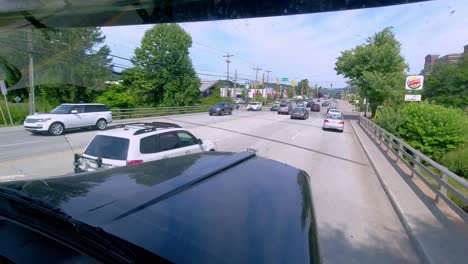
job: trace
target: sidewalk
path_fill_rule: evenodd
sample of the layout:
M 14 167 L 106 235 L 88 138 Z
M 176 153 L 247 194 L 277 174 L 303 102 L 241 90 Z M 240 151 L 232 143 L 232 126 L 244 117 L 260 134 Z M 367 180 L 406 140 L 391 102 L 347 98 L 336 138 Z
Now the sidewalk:
M 424 261 L 428 263 L 466 263 L 468 256 L 468 225 L 465 223 L 455 222 L 452 218 L 445 215 L 429 197 L 422 195 L 413 182 L 401 175 L 397 171 L 380 150 L 368 136 L 355 120 L 350 121 L 354 131 L 371 163 L 384 189 L 401 221 Z

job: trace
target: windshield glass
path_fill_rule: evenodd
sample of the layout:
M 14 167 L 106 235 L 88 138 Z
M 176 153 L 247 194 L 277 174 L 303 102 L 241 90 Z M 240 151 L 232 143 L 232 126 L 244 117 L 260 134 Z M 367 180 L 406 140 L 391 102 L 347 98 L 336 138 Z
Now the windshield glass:
M 70 111 L 76 106 L 72 105 L 61 105 L 49 112 L 52 114 L 66 114 L 70 113 Z
M 90 143 L 84 153 L 91 156 L 99 158 L 103 158 L 117 160 L 127 160 L 127 155 L 129 144 L 129 139 L 117 137 L 101 135 L 97 135 Z
M 180 262 L 229 262 L 240 250 L 251 257 L 238 262 L 282 262 L 303 263 L 295 258 L 274 257 L 262 259 L 255 257 L 265 251 L 292 252 L 296 255 L 311 255 L 308 245 L 289 242 L 294 236 L 305 241 L 316 235 L 323 252 L 323 263 L 423 263 L 427 262 L 462 263 L 467 254 L 439 256 L 436 260 L 421 258 L 413 234 L 433 234 L 441 241 L 428 241 L 429 245 L 448 245 L 442 249 L 422 248 L 429 253 L 468 247 L 468 231 L 450 233 L 452 228 L 439 229 L 429 217 L 440 216 L 460 227 L 468 212 L 468 0 L 269 0 L 181 0 L 31 1 L 0 0 L 0 186 L 13 182 L 26 182 L 46 195 L 64 193 L 59 203 L 66 212 L 77 197 L 79 214 L 103 230 L 121 230 L 123 234 L 154 243 L 144 249 L 160 245 L 184 256 L 189 251 L 157 239 L 158 232 L 146 232 L 153 237 L 143 238 L 121 223 L 159 224 L 170 218 L 208 231 L 204 233 L 180 227 L 173 235 L 177 238 L 196 236 L 196 240 L 180 240 L 179 246 L 195 246 L 211 257 L 209 248 L 227 241 L 233 245 L 218 250 L 227 257 L 204 261 L 188 258 Z M 250 227 L 255 218 L 279 226 L 267 231 L 265 226 L 252 232 L 278 244 L 270 247 L 244 233 L 227 233 L 219 226 L 230 225 L 235 231 Z M 133 205 L 116 203 L 122 197 L 105 197 L 100 192 L 128 195 L 137 203 L 144 199 L 150 210 L 165 210 L 148 218 Z M 429 205 L 427 196 L 436 201 L 423 216 L 414 215 L 418 222 L 402 225 L 404 212 L 420 212 L 409 205 Z M 73 185 L 76 179 L 86 179 L 85 187 L 52 190 L 49 183 L 63 175 Z M 173 214 L 178 208 L 199 208 L 180 220 Z M 301 235 L 293 235 L 282 223 L 300 226 Z M 167 174 L 180 176 L 176 181 L 157 186 Z M 201 166 L 199 162 L 219 158 L 214 166 Z M 316 215 L 302 208 L 313 200 Z M 205 201 L 214 201 L 223 206 L 223 211 L 207 205 Z M 104 166 L 90 161 L 90 157 L 107 159 Z M 317 235 L 309 229 L 316 216 Z M 395 191 L 382 185 L 407 186 Z M 270 204 L 288 201 L 278 210 Z M 237 157 L 257 156 L 234 163 Z M 239 239 L 249 240 L 240 246 L 233 243 Z M 207 195 L 223 189 L 218 198 Z M 405 206 L 400 214 L 393 205 Z M 467 236 L 447 241 L 459 233 Z M 310 174 L 307 180 L 301 179 L 302 172 Z M 408 234 L 408 226 L 420 228 Z M 183 201 L 186 191 L 193 199 Z M 104 178 L 116 181 L 101 185 Z M 118 193 L 105 188 L 118 186 Z M 117 218 L 130 211 L 130 218 Z M 228 161 L 233 166 L 219 170 Z M 197 181 L 199 175 L 212 177 Z M 298 209 L 298 217 L 289 215 Z M 138 188 L 142 195 L 131 193 Z

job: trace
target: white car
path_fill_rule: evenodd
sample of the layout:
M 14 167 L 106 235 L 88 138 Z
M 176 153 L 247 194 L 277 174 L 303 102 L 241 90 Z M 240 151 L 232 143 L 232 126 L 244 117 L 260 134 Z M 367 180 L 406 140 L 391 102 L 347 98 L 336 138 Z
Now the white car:
M 341 132 L 343 132 L 344 128 L 344 118 L 342 114 L 336 113 L 328 113 L 326 116 L 326 117 L 323 124 L 323 130 L 334 129 L 332 130 L 337 130 Z
M 258 102 L 252 102 L 247 105 L 247 111 L 252 111 L 250 110 L 257 111 L 261 111 L 262 109 L 262 103 Z
M 112 112 L 103 104 L 62 104 L 47 114 L 36 114 L 27 116 L 24 122 L 24 129 L 33 133 L 48 133 L 52 135 L 61 135 L 65 130 L 89 127 L 94 127 L 99 130 L 104 130 L 107 126 L 107 124 L 112 122 Z
M 216 147 L 215 143 L 208 140 L 202 140 L 194 136 L 185 129 L 175 124 L 159 122 L 151 123 L 135 123 L 126 125 L 122 128 L 118 128 L 97 133 L 85 149 L 82 155 L 75 155 L 75 172 L 92 171 L 102 168 L 108 168 L 139 164 L 144 162 L 179 156 L 207 151 L 215 151 Z

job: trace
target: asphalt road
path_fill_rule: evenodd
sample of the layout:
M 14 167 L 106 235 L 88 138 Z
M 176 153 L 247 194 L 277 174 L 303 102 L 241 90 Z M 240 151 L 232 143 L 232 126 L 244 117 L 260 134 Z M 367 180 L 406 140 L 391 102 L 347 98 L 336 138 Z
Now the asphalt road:
M 219 151 L 240 151 L 250 148 L 257 148 L 258 155 L 276 160 L 303 169 L 310 175 L 318 227 L 321 251 L 324 263 L 420 263 L 419 259 L 410 240 L 384 192 L 349 123 L 345 121 L 345 132 L 341 133 L 322 130 L 323 113 L 312 112 L 309 120 L 292 120 L 287 116 L 268 111 L 258 112 L 249 112 L 238 110 L 231 116 L 210 116 L 206 113 L 150 119 L 178 123 L 200 138 L 205 138 L 216 142 Z M 29 178 L 33 177 L 58 175 L 72 172 L 73 152 L 80 152 L 94 135 L 96 131 L 80 131 L 57 137 L 32 135 L 21 128 L 5 128 L 0 130 L 0 181 Z M 351 111 L 350 106 L 341 102 L 339 106 L 345 113 Z

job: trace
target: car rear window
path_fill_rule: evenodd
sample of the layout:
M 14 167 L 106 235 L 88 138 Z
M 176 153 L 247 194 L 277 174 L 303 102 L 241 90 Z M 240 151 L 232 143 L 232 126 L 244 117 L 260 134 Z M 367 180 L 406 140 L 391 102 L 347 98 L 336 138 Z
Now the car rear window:
M 330 114 L 326 117 L 329 119 L 334 119 L 343 120 L 343 116 L 340 114 Z
M 84 153 L 91 156 L 109 159 L 120 160 L 126 160 L 127 158 L 129 143 L 129 139 L 117 137 L 102 135 L 96 135 L 87 148 Z
M 288 107 L 288 104 L 283 104 L 285 103 L 281 104 L 280 103 L 280 107 Z

